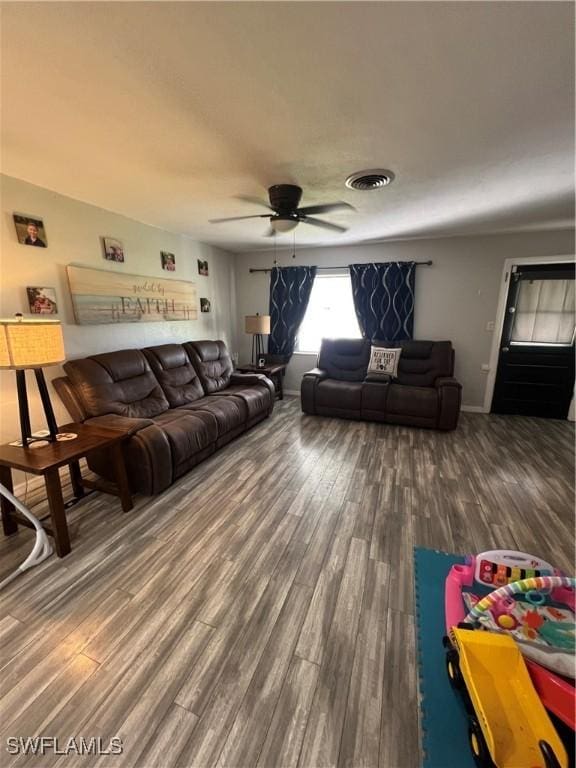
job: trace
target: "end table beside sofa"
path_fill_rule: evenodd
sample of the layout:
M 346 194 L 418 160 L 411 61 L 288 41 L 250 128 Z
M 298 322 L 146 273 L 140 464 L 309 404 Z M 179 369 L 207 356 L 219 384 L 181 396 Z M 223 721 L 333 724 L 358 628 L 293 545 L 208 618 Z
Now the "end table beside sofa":
M 73 440 L 59 441 L 25 448 L 8 444 L 0 446 L 0 482 L 13 493 L 12 469 L 44 477 L 49 509 L 50 526 L 44 525 L 45 530 L 54 538 L 56 551 L 59 557 L 65 556 L 71 549 L 64 504 L 59 469 L 68 465 L 73 492 L 76 498 L 83 498 L 85 487 L 119 496 L 124 513 L 131 510 L 133 505 L 127 478 L 122 449 L 122 442 L 127 436 L 121 431 L 86 426 L 82 424 L 67 424 L 59 432 L 74 433 L 78 436 Z M 91 457 L 92 452 L 106 451 L 109 456 L 115 479 L 114 483 L 83 478 L 78 460 Z M 4 534 L 8 536 L 17 532 L 19 523 L 31 528 L 30 523 L 14 509 L 10 501 L 1 496 L 1 508 Z

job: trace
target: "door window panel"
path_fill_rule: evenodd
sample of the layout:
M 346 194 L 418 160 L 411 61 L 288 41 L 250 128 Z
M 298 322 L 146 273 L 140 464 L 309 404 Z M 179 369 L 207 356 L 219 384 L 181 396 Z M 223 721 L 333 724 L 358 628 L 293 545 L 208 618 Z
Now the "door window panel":
M 575 330 L 575 281 L 571 279 L 549 279 L 547 280 L 521 280 L 516 304 L 515 317 L 511 337 L 511 344 L 572 344 Z

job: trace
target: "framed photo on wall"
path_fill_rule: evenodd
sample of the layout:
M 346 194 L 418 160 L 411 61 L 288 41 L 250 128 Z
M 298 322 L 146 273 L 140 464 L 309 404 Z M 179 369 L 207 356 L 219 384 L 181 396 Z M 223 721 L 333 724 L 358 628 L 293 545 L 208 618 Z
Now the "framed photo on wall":
M 15 225 L 18 242 L 25 245 L 46 248 L 47 246 L 47 238 L 45 229 L 42 218 L 13 213 L 13 217 Z
M 172 271 L 172 272 L 176 270 L 175 263 L 175 255 L 171 253 L 167 252 L 161 251 L 160 256 L 161 254 L 161 261 L 162 269 L 168 271 Z
M 209 274 L 209 270 L 208 261 L 206 260 L 202 260 L 198 259 L 198 273 L 203 276 L 208 276 Z
M 209 313 L 211 310 L 211 303 L 209 299 L 207 298 L 200 298 L 200 308 L 202 313 Z
M 54 288 L 46 287 L 26 287 L 30 312 L 31 314 L 54 315 L 58 313 L 56 296 L 56 292 Z
M 104 255 L 107 260 L 122 263 L 125 261 L 124 246 L 122 241 L 118 239 L 109 237 L 104 237 L 102 238 L 104 250 Z

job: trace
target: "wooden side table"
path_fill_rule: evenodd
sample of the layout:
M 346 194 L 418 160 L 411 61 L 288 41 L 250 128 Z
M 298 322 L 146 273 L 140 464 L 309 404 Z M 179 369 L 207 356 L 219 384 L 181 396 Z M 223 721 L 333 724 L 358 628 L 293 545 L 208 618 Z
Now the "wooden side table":
M 12 470 L 15 469 L 44 477 L 49 507 L 50 527 L 44 526 L 47 532 L 54 538 L 56 551 L 59 557 L 63 557 L 71 551 L 59 472 L 60 467 L 68 465 L 73 490 L 77 499 L 83 497 L 85 488 L 96 489 L 119 496 L 124 513 L 133 507 L 122 450 L 123 432 L 81 424 L 69 424 L 59 428 L 60 433 L 77 433 L 77 439 L 52 443 L 34 448 L 26 448 L 5 444 L 0 446 L 0 481 L 9 491 L 13 492 Z M 82 478 L 79 461 L 94 452 L 103 449 L 107 451 L 115 471 L 116 485 L 102 480 L 94 481 Z M 30 523 L 16 511 L 11 503 L 3 497 L 0 502 L 4 534 L 8 536 L 17 532 L 19 523 L 31 527 Z
M 275 386 L 276 392 L 276 396 L 279 400 L 283 400 L 283 378 L 286 368 L 286 364 L 273 363 L 269 363 L 262 367 L 249 363 L 237 366 L 236 370 L 241 373 L 262 373 L 272 380 Z

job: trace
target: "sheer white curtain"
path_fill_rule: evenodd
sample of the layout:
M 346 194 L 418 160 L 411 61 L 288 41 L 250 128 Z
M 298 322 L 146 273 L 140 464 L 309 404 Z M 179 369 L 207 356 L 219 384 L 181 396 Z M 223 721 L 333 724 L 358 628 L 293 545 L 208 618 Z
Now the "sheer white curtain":
M 312 289 L 306 313 L 299 329 L 297 341 L 297 351 L 304 352 L 318 352 L 323 338 L 361 338 L 361 334 L 354 308 L 350 275 L 346 274 L 317 274 Z
M 548 280 L 521 280 L 511 339 L 511 343 L 556 344 L 572 344 L 575 326 L 575 281 L 570 279 Z

